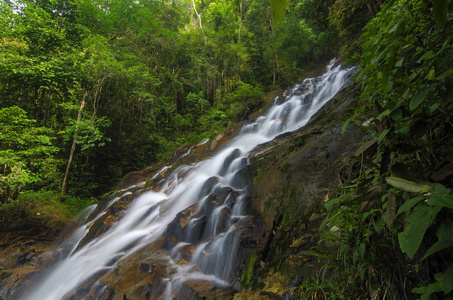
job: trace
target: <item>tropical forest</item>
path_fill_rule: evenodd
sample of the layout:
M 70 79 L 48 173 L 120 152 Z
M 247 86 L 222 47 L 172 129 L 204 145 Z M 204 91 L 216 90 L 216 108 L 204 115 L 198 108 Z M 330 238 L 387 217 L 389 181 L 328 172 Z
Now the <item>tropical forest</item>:
M 236 299 L 453 299 L 453 0 L 0 0 L 0 299 Z

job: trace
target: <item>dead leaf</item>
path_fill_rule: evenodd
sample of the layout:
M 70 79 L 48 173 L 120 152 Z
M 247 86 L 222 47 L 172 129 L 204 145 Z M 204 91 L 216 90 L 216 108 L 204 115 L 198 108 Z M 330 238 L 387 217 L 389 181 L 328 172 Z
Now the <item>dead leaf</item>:
M 386 212 L 387 216 L 386 225 L 390 228 L 394 221 L 396 217 L 396 197 L 394 193 L 392 192 L 390 192 L 387 198 L 387 205 Z

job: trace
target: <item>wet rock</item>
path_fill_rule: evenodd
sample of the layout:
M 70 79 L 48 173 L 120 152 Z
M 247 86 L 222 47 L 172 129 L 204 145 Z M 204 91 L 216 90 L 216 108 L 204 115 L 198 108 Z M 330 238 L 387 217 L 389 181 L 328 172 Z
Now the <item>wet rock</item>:
M 189 154 L 190 154 L 191 151 L 196 148 L 196 145 L 185 145 L 183 146 L 174 152 L 173 153 L 169 163 L 171 165 L 177 163 L 180 159 Z
M 231 187 L 227 187 L 217 186 L 215 189 L 208 197 L 205 201 L 203 207 L 202 205 L 203 213 L 209 218 L 215 208 L 220 206 L 224 204 L 226 199 L 229 198 L 230 204 L 234 203 L 237 196 L 237 194 Z
M 127 188 L 133 185 L 135 185 L 141 182 L 145 181 L 146 177 L 144 175 L 141 171 L 135 171 L 137 172 L 132 172 L 125 175 L 120 182 L 115 187 L 116 190 L 119 190 Z
M 263 147 L 253 155 L 251 169 L 259 170 L 254 179 L 255 185 L 251 193 L 253 198 L 253 210 L 264 216 L 265 223 L 270 227 L 277 214 L 277 207 L 283 208 L 292 216 L 301 215 L 319 202 L 325 196 L 322 191 L 331 186 L 338 184 L 338 170 L 342 165 L 357 149 L 360 145 L 360 141 L 364 138 L 363 133 L 351 126 L 343 135 L 340 134 L 341 125 L 333 124 L 333 128 L 329 126 L 332 121 L 333 117 L 328 119 L 329 124 L 325 125 L 318 123 L 310 128 L 304 128 L 290 135 L 278 137 L 270 146 L 268 150 Z
M 191 243 L 194 242 L 199 241 L 201 237 L 205 227 L 207 221 L 206 216 L 202 215 L 202 216 L 196 218 L 192 218 L 189 223 L 187 227 L 183 228 L 183 237 L 182 241 Z
M 232 178 L 230 183 L 233 188 L 239 190 L 245 189 L 248 186 L 249 182 L 247 177 L 248 176 L 244 174 L 245 168 L 246 170 L 248 166 L 245 165 L 245 163 L 244 163 L 244 167 L 242 168 L 237 172 L 236 172 Z M 244 157 L 244 161 L 246 160 Z
M 210 194 L 212 191 L 214 187 L 218 183 L 219 179 L 218 177 L 214 176 L 215 177 L 210 177 L 210 178 L 206 180 L 201 189 L 200 193 L 197 198 L 200 199 Z
M 203 213 L 202 213 L 200 205 L 197 203 L 190 206 L 184 210 L 178 213 L 174 219 L 167 227 L 165 236 L 166 244 L 167 249 L 171 249 L 178 243 L 182 241 L 189 242 L 194 238 L 199 237 L 202 231 L 202 227 L 206 220 Z
M 280 287 L 278 292 L 268 287 L 263 287 L 263 282 L 271 282 L 276 270 L 290 275 L 311 276 L 321 267 L 303 253 L 315 245 L 318 239 L 317 230 L 323 219 L 321 215 L 324 199 L 329 196 L 327 189 L 340 184 L 340 171 L 344 163 L 357 152 L 367 135 L 351 124 L 342 135 L 341 130 L 344 107 L 352 106 L 355 100 L 349 97 L 343 102 L 337 98 L 327 103 L 312 119 L 305 127 L 294 132 L 281 135 L 271 142 L 260 146 L 250 154 L 251 165 L 246 168 L 242 174 L 254 183 L 249 191 L 250 203 L 247 207 L 247 213 L 262 221 L 255 231 L 254 223 L 246 219 L 239 223 L 244 236 L 241 241 L 241 249 L 249 249 L 254 251 L 241 251 L 240 261 L 248 262 L 247 255 L 258 252 L 259 262 L 254 264 L 252 285 L 255 291 L 249 299 L 279 299 L 289 287 L 289 281 Z
M 266 231 L 266 229 L 260 219 L 254 217 L 248 216 L 250 217 L 245 217 L 240 219 L 236 224 L 236 232 L 241 236 L 240 243 L 240 247 L 246 249 L 257 249 L 262 250 L 266 241 L 262 238 Z
M 230 288 L 218 286 L 214 282 L 206 280 L 186 280 L 180 290 L 176 296 L 177 299 L 231 299 L 233 292 Z
M 161 299 L 166 285 L 163 279 L 167 276 L 166 271 L 168 267 L 167 253 L 161 250 L 164 244 L 164 237 L 162 237 L 155 242 L 145 246 L 117 263 L 116 267 L 96 274 L 87 280 L 77 290 L 72 296 L 76 299 L 115 299 Z
M 89 231 L 78 245 L 78 249 L 79 249 L 97 237 L 104 233 L 113 226 L 113 224 L 124 216 L 127 208 L 135 198 L 135 195 L 129 192 L 125 194 L 108 207 L 104 214 L 95 221 L 94 221 L 89 230 Z M 92 214 L 99 214 L 98 209 Z
M 224 176 L 228 170 L 229 167 L 233 161 L 241 156 L 241 152 L 240 150 L 236 148 L 230 153 L 224 161 L 221 169 L 219 173 L 220 176 Z
M 217 235 L 220 233 L 225 232 L 227 228 L 227 223 L 230 221 L 231 215 L 230 209 L 226 207 L 225 207 L 221 209 L 217 222 L 215 232 L 214 234 Z
M 179 243 L 171 252 L 172 257 L 177 263 L 184 262 L 189 262 L 191 259 L 195 249 L 195 246 L 189 243 Z
M 14 299 L 25 290 L 32 282 L 34 274 L 42 270 L 46 264 L 53 262 L 58 258 L 58 251 L 53 251 L 54 245 L 54 241 L 57 236 L 55 232 L 47 229 L 38 230 L 32 229 L 33 230 L 22 231 L 0 232 L 0 299 Z

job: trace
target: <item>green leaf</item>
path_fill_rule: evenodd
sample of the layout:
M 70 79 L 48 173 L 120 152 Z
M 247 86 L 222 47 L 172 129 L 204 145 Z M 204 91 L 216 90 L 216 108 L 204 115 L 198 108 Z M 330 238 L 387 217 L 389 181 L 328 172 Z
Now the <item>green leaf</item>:
M 441 207 L 435 206 L 428 206 L 421 204 L 419 204 L 414 211 L 408 216 L 406 220 L 408 224 L 404 231 L 398 234 L 398 238 L 400 247 L 402 251 L 408 255 L 408 257 L 412 259 L 415 254 L 420 246 L 426 231 L 433 221 L 436 215 L 441 209 Z
M 451 64 L 453 63 L 453 51 L 450 51 L 441 61 L 439 64 L 439 71 L 442 72 L 443 72 L 449 69 Z
M 402 127 L 397 130 L 395 130 L 395 134 L 399 135 L 399 138 L 402 139 L 409 139 L 411 137 L 410 134 L 410 126 L 408 125 Z
M 389 127 L 388 129 L 384 130 L 380 135 L 377 142 L 378 142 L 379 145 L 386 136 L 389 133 L 390 129 Z
M 433 53 L 433 51 L 431 50 L 427 52 L 417 61 L 417 63 L 421 63 L 421 61 L 428 59 L 431 57 L 432 57 Z
M 386 180 L 386 182 L 392 186 L 405 191 L 410 192 L 418 193 L 426 191 L 431 188 L 424 185 L 418 184 L 414 182 L 397 177 L 388 177 L 384 180 Z
M 364 255 L 366 250 L 366 245 L 363 243 L 361 243 L 359 247 L 360 258 L 363 260 Z
M 440 103 L 436 103 L 434 104 L 430 107 L 430 108 L 429 112 L 432 113 L 440 106 Z
M 394 47 L 391 47 L 391 50 L 390 48 L 386 58 L 386 65 L 383 72 L 383 80 L 384 84 L 387 84 L 389 79 L 390 74 L 393 70 L 397 56 L 396 58 L 396 55 Z
M 443 273 L 438 273 L 434 275 L 435 279 L 439 281 L 442 291 L 447 294 L 453 290 L 453 266 L 451 266 Z
M 384 110 L 377 118 L 379 121 L 383 121 L 382 120 L 384 117 L 389 115 L 390 111 L 390 109 L 388 109 Z
M 342 199 L 340 198 L 337 198 L 333 199 L 325 203 L 324 206 L 325 206 L 328 211 L 332 206 L 333 205 L 337 203 Z
M 420 202 L 420 201 L 425 200 L 425 196 L 421 195 L 419 195 L 407 201 L 402 205 L 400 207 L 397 213 L 397 216 L 402 213 L 410 209 Z
M 429 199 L 427 203 L 430 205 L 432 205 L 444 207 L 453 208 L 453 196 L 450 192 L 450 189 L 445 188 L 443 185 L 439 184 L 433 184 L 434 190 L 433 196 Z
M 446 219 L 439 227 L 436 233 L 437 238 L 438 236 L 438 241 L 430 247 L 422 259 L 423 260 L 435 253 L 445 249 L 449 247 L 453 247 L 453 223 L 450 219 Z
M 453 69 L 450 69 L 446 71 L 441 74 L 434 79 L 441 81 L 439 80 L 444 80 L 446 78 L 451 74 L 453 73 Z
M 411 110 L 415 110 L 423 101 L 425 101 L 430 90 L 430 88 L 428 88 L 421 92 L 420 92 L 413 96 L 414 97 L 410 100 L 410 104 L 409 106 Z
M 402 66 L 404 61 L 404 57 L 400 59 L 396 62 L 395 67 L 401 67 Z
M 448 7 L 449 1 L 447 0 L 434 0 L 433 15 L 434 19 L 439 26 L 444 27 L 445 27 L 447 19 L 447 14 L 449 10 Z
M 439 282 L 435 282 L 427 286 L 415 288 L 411 290 L 414 293 L 421 294 L 420 300 L 425 300 L 429 299 L 430 295 L 437 292 L 441 292 L 442 290 Z
M 374 224 L 374 228 L 377 233 L 381 232 L 385 227 L 386 223 L 386 218 L 385 214 L 382 214 Z
M 427 78 L 432 81 L 434 81 L 436 78 L 436 71 L 433 67 L 429 72 Z
M 348 118 L 342 125 L 341 134 L 345 134 L 344 133 L 346 130 L 352 119 L 353 118 Z
M 396 31 L 397 30 L 399 25 L 401 24 L 399 22 L 391 28 L 388 32 L 388 33 L 392 33 Z
M 282 21 L 287 9 L 289 0 L 270 0 L 271 12 L 273 21 L 275 26 L 278 26 L 281 21 Z

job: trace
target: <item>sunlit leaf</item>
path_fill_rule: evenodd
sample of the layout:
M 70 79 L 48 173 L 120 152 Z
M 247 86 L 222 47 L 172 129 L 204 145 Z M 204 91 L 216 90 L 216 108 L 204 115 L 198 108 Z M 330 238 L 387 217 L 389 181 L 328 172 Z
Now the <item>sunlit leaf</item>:
M 397 177 L 389 177 L 385 178 L 386 182 L 392 186 L 405 191 L 410 192 L 419 193 L 425 191 L 427 191 L 427 187 L 424 185 L 418 184 L 414 182 Z
M 275 26 L 278 26 L 283 19 L 285 15 L 289 0 L 270 0 L 271 12 L 273 21 Z

